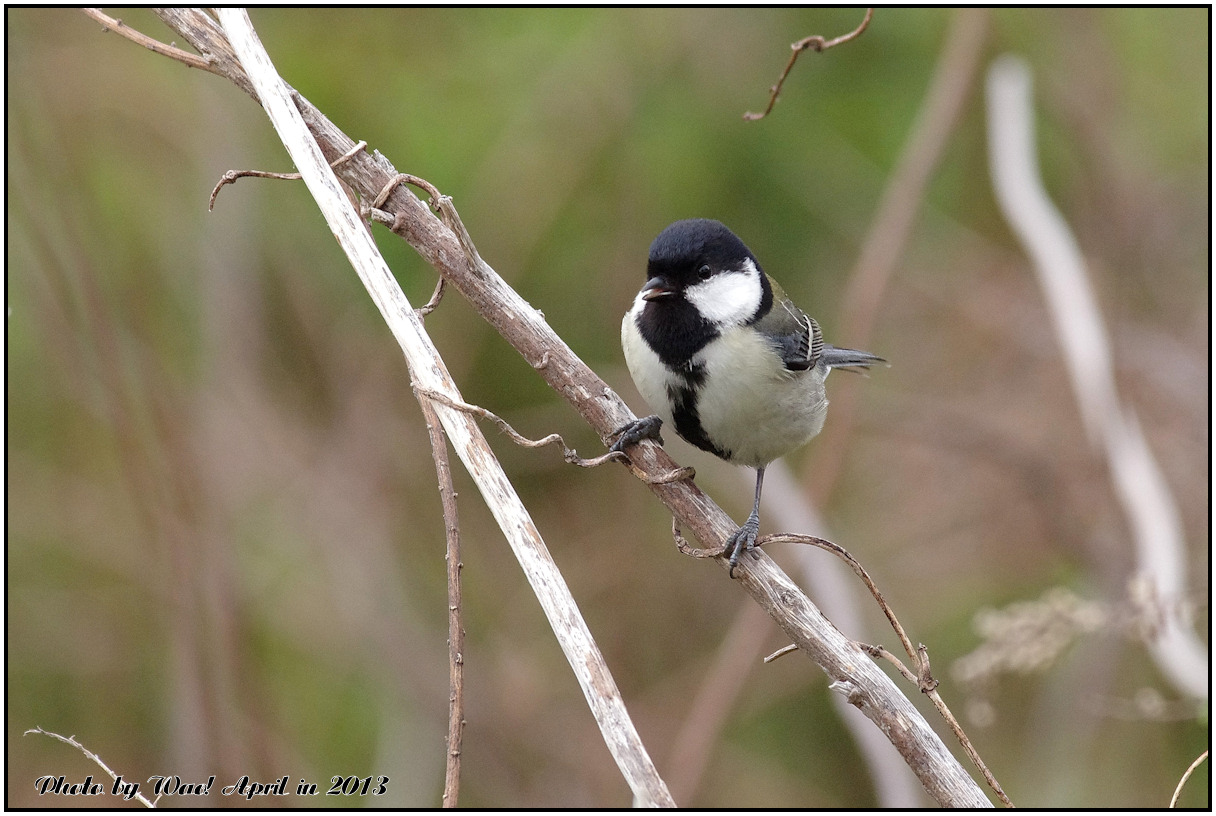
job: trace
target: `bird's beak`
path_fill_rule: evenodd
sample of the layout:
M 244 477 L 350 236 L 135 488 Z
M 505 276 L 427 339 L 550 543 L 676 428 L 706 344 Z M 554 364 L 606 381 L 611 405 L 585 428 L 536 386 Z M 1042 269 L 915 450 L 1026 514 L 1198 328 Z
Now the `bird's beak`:
M 671 296 L 675 294 L 675 290 L 671 288 L 665 279 L 661 277 L 655 277 L 648 280 L 642 289 L 641 295 L 644 300 L 651 301 Z

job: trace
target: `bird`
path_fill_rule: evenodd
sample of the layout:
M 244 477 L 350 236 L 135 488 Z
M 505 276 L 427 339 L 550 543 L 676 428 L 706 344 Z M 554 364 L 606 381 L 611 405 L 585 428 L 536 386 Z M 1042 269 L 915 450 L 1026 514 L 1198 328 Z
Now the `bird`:
M 805 444 L 822 430 L 828 406 L 824 384 L 831 369 L 861 370 L 887 361 L 869 352 L 825 344 L 819 324 L 795 305 L 776 282 L 764 272 L 753 252 L 720 221 L 698 218 L 673 222 L 654 239 L 649 251 L 646 281 L 622 320 L 622 347 L 629 372 L 639 392 L 656 414 L 632 421 L 620 429 L 611 450 L 622 452 L 647 438 L 663 443 L 659 431 L 665 422 L 685 441 L 726 461 L 756 469 L 755 499 L 751 514 L 725 544 L 731 578 L 742 554 L 754 547 L 759 533 L 759 510 L 765 470 L 770 463 Z

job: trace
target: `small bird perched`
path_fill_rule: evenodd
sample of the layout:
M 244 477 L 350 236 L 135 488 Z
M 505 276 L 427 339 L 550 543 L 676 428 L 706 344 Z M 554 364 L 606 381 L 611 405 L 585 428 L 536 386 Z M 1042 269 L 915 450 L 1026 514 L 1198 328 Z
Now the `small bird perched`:
M 742 553 L 754 547 L 759 531 L 759 508 L 765 468 L 769 463 L 808 442 L 821 431 L 827 410 L 824 382 L 831 368 L 865 368 L 885 360 L 865 351 L 839 348 L 824 343 L 819 326 L 788 299 L 781 287 L 764 272 L 748 247 L 723 224 L 706 218 L 671 223 L 650 245 L 647 280 L 622 322 L 622 344 L 629 371 L 641 395 L 657 413 L 626 425 L 611 450 L 621 451 L 647 437 L 661 442 L 658 433 L 662 422 L 672 423 L 680 438 L 727 461 L 757 469 L 755 500 L 749 519 L 728 539 L 726 549 L 732 574 Z

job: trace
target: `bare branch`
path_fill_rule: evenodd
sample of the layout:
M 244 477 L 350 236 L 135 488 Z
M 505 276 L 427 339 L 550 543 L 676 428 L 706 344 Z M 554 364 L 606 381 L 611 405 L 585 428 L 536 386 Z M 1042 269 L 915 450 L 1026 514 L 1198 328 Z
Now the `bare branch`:
M 790 644 L 766 656 L 763 660 L 764 663 L 770 663 L 786 655 L 797 651 L 798 649 L 797 644 Z
M 828 41 L 822 35 L 812 35 L 791 44 L 792 54 L 786 66 L 775 85 L 770 88 L 770 98 L 767 106 L 762 113 L 744 112 L 743 117 L 745 121 L 756 121 L 765 117 L 772 111 L 785 81 L 793 67 L 799 55 L 804 51 L 809 49 L 817 52 L 821 52 L 854 39 L 864 32 L 868 26 L 873 15 L 873 8 L 868 8 L 861 24 L 851 32 Z
M 757 542 L 757 546 L 778 543 L 799 543 L 817 547 L 828 551 L 842 559 L 861 579 L 873 596 L 899 638 L 910 659 L 917 661 L 917 653 L 901 624 L 868 573 L 855 558 L 844 548 L 834 543 L 818 537 L 798 534 L 776 534 L 762 537 Z
M 529 448 L 537 448 L 553 444 L 560 445 L 564 460 L 570 464 L 585 468 L 597 467 L 609 461 L 618 461 L 630 464 L 627 455 L 619 451 L 611 451 L 606 454 L 590 459 L 580 458 L 574 449 L 569 448 L 559 434 L 553 433 L 539 440 L 532 440 L 518 433 L 512 426 L 499 416 L 481 407 L 453 399 L 441 393 L 421 390 L 420 394 L 458 410 L 493 422 L 519 446 Z M 692 479 L 696 474 L 692 467 L 681 467 L 667 473 L 654 475 L 638 471 L 637 476 L 650 484 L 668 484 L 673 482 Z
M 578 456 L 576 451 L 568 447 L 560 435 L 555 432 L 539 440 L 532 440 L 518 433 L 512 426 L 499 416 L 481 407 L 453 399 L 443 394 L 426 390 L 416 389 L 420 395 L 436 401 L 458 410 L 493 422 L 519 446 L 529 448 L 536 448 L 556 444 L 562 449 L 564 460 L 568 463 L 587 468 L 596 467 L 609 461 L 628 461 L 623 453 L 613 452 L 591 459 L 584 459 Z
M 258 97 L 246 73 L 219 24 L 205 10 L 198 8 L 166 7 L 153 9 L 155 14 L 181 36 L 206 59 L 211 71 L 230 80 L 257 101 Z
M 429 300 L 422 306 L 416 309 L 417 314 L 421 317 L 425 317 L 432 313 L 439 305 L 446 291 L 446 279 L 440 277 L 437 281 L 436 286 Z
M 208 212 L 213 211 L 215 202 L 221 188 L 229 184 L 235 183 L 239 178 L 250 177 L 264 178 L 282 180 L 300 180 L 304 177 L 299 173 L 279 173 L 266 171 L 252 170 L 237 171 L 231 170 L 225 173 L 212 191 L 209 201 Z M 331 163 L 330 167 L 337 167 L 367 146 L 366 141 L 360 141 L 346 153 Z
M 936 682 L 928 672 L 927 652 L 923 657 L 922 673 L 918 680 L 924 692 L 934 704 L 940 714 L 946 721 L 970 759 L 984 777 L 987 783 L 1006 807 L 1011 808 L 1015 807 L 988 767 L 982 760 L 974 746 L 936 689 Z M 926 690 L 925 683 L 932 683 L 933 687 Z M 924 649 L 923 645 L 919 648 Z
M 25 731 L 23 735 L 40 734 L 51 737 L 76 748 L 108 774 L 114 781 L 118 781 L 119 777 L 114 771 L 110 769 L 100 757 L 76 740 L 74 736 L 64 737 L 56 733 L 47 731 L 39 727 Z M 156 807 L 156 803 L 160 800 L 159 793 L 155 799 L 150 801 L 141 794 L 135 793 L 134 798 L 146 807 L 151 809 Z
M 460 534 L 458 513 L 447 448 L 447 441 L 434 408 L 419 392 L 419 403 L 425 418 L 436 471 L 445 527 L 449 624 L 449 670 L 450 688 L 445 780 L 442 804 L 444 808 L 455 808 L 458 802 L 464 717 L 463 680 L 465 630 L 462 621 Z
M 883 646 L 879 644 L 872 645 L 859 643 L 858 645 L 872 657 L 876 659 L 884 659 L 891 663 L 903 677 L 912 683 L 919 685 L 919 680 L 916 674 L 909 670 L 905 664 L 897 657 Z
M 720 558 L 725 551 L 725 545 L 712 548 L 695 548 L 684 538 L 680 530 L 678 517 L 673 516 L 672 523 L 672 534 L 677 548 L 680 553 L 690 557 L 701 559 Z
M 81 10 L 89 17 L 102 24 L 104 31 L 112 31 L 152 51 L 180 62 L 188 66 L 223 76 L 225 75 L 205 59 L 170 45 L 165 44 L 132 28 L 119 19 L 109 17 L 98 8 L 85 7 Z
M 1181 778 L 1174 792 L 1169 805 L 1170 809 L 1175 808 L 1184 786 L 1186 782 L 1197 767 L 1208 758 L 1210 751 L 1206 750 L 1197 758 L 1192 762 Z

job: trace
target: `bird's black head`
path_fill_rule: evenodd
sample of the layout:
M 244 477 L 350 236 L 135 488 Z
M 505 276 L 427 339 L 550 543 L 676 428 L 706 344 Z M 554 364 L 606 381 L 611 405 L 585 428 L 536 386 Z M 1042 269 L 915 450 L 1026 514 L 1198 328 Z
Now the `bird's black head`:
M 754 322 L 771 309 L 773 298 L 771 286 L 752 253 L 742 241 L 720 222 L 707 219 L 691 219 L 672 223 L 652 242 L 648 264 L 648 279 L 639 297 L 646 303 L 638 317 L 639 328 L 651 346 L 669 365 L 678 366 L 688 362 L 696 352 L 728 327 Z
M 740 270 L 748 259 L 759 268 L 759 264 L 747 246 L 721 222 L 709 219 L 689 219 L 675 222 L 662 231 L 649 248 L 648 277 L 662 279 L 672 288 L 684 289 L 721 272 Z

